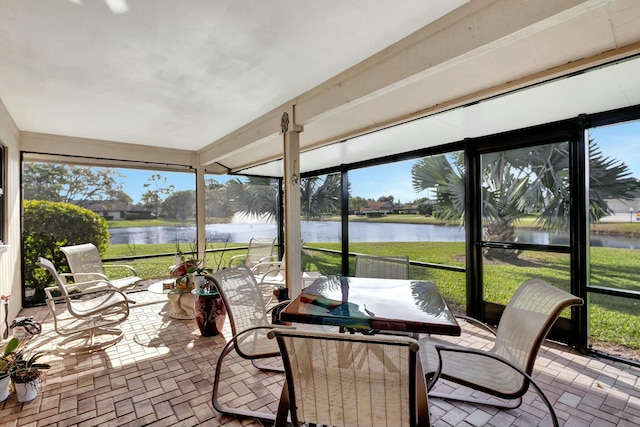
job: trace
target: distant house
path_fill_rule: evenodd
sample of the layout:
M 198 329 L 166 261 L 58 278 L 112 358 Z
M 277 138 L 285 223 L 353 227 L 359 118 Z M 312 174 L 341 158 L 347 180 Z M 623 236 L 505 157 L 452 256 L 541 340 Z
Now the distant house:
M 96 213 L 107 220 L 141 219 L 148 219 L 154 216 L 152 211 L 142 206 L 138 205 L 129 204 L 119 201 L 96 201 L 84 205 L 83 207 Z
M 611 221 L 618 222 L 640 222 L 640 191 L 635 191 L 631 193 L 633 198 L 628 200 L 624 199 L 605 199 L 608 206 L 613 212 L 610 216 L 600 219 L 600 221 L 605 222 Z
M 368 216 L 375 216 L 386 215 L 393 212 L 394 207 L 393 203 L 389 202 L 370 202 L 367 207 L 361 209 L 362 213 Z
M 418 205 L 416 204 L 401 204 L 403 205 L 394 206 L 393 211 L 394 214 L 414 214 L 418 213 Z

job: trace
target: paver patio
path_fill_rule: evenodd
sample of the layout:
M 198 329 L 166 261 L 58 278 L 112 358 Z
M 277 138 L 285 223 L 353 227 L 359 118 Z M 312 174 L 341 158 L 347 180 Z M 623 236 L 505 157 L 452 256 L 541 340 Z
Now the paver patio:
M 24 404 L 18 403 L 14 395 L 0 405 L 0 426 L 56 427 L 71 426 L 257 426 L 268 425 L 255 420 L 237 419 L 217 413 L 211 405 L 212 384 L 218 355 L 231 333 L 226 324 L 224 334 L 216 337 L 201 337 L 195 320 L 176 320 L 169 317 L 169 306 L 166 296 L 145 291 L 131 294 L 138 303 L 131 306 L 130 318 L 123 325 L 126 337 L 116 345 L 97 352 L 62 357 L 50 356 L 52 365 L 36 399 Z M 568 427 L 589 426 L 640 426 L 640 369 L 617 362 L 579 355 L 559 345 L 547 343 L 539 355 L 534 374 L 554 405 L 561 424 Z M 528 391 L 521 408 L 506 411 L 436 399 L 429 400 L 433 426 L 551 426 L 545 406 L 533 391 Z M 282 374 L 261 372 L 240 357 L 231 356 L 223 374 L 224 382 L 221 388 L 223 399 L 231 405 L 275 412 L 283 380 Z M 52 319 L 46 307 L 23 309 L 20 315 L 31 315 L 43 324 L 43 332 L 32 339 L 29 345 L 41 349 L 52 349 L 58 338 L 53 330 Z M 479 348 L 487 345 L 487 336 L 483 331 L 464 325 L 463 336 L 445 338 Z M 444 392 L 453 386 L 441 381 L 436 390 Z

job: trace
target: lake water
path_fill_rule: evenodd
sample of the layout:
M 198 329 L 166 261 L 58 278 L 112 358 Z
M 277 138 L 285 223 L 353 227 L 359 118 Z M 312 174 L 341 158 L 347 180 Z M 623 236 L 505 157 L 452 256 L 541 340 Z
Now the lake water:
M 349 226 L 350 242 L 369 242 L 392 241 L 402 242 L 423 241 L 448 242 L 463 242 L 465 238 L 464 229 L 459 227 L 449 227 L 426 224 L 408 224 L 352 222 Z M 112 244 L 132 244 L 174 243 L 178 241 L 182 243 L 194 242 L 196 234 L 195 227 L 158 226 L 154 227 L 139 227 L 115 228 L 110 230 Z M 207 242 L 248 243 L 252 237 L 276 237 L 276 229 L 274 223 L 230 223 L 206 225 Z M 302 222 L 301 231 L 303 242 L 341 242 L 341 226 L 339 222 L 329 221 Z M 568 244 L 568 235 L 536 230 L 517 230 L 518 241 L 536 244 Z M 640 249 L 640 239 L 605 235 L 594 235 L 591 239 L 591 246 L 614 247 L 632 249 Z

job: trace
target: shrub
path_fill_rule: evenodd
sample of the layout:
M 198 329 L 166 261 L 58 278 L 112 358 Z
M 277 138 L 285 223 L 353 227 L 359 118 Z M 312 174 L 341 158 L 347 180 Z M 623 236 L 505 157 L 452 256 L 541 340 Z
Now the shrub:
M 37 266 L 38 257 L 44 257 L 50 260 L 62 271 L 68 271 L 66 260 L 59 247 L 85 243 L 93 243 L 101 253 L 106 250 L 109 240 L 108 226 L 105 220 L 94 212 L 68 203 L 37 200 L 25 200 L 24 205 L 23 247 L 24 267 L 24 279 L 25 289 L 34 289 L 35 293 L 32 298 L 29 294 L 26 299 L 30 304 L 43 302 L 45 297 L 43 289 L 51 283 L 48 273 Z
M 428 216 L 433 215 L 434 211 L 434 205 L 423 203 L 418 206 L 418 212 L 419 214 Z

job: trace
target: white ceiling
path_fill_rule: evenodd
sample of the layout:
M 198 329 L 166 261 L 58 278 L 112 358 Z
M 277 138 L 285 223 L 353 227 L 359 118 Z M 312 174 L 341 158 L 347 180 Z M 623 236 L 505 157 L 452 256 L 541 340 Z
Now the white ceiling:
M 34 132 L 191 150 L 198 150 L 392 44 L 469 0 L 179 0 L 0 0 L 0 97 L 20 130 Z

